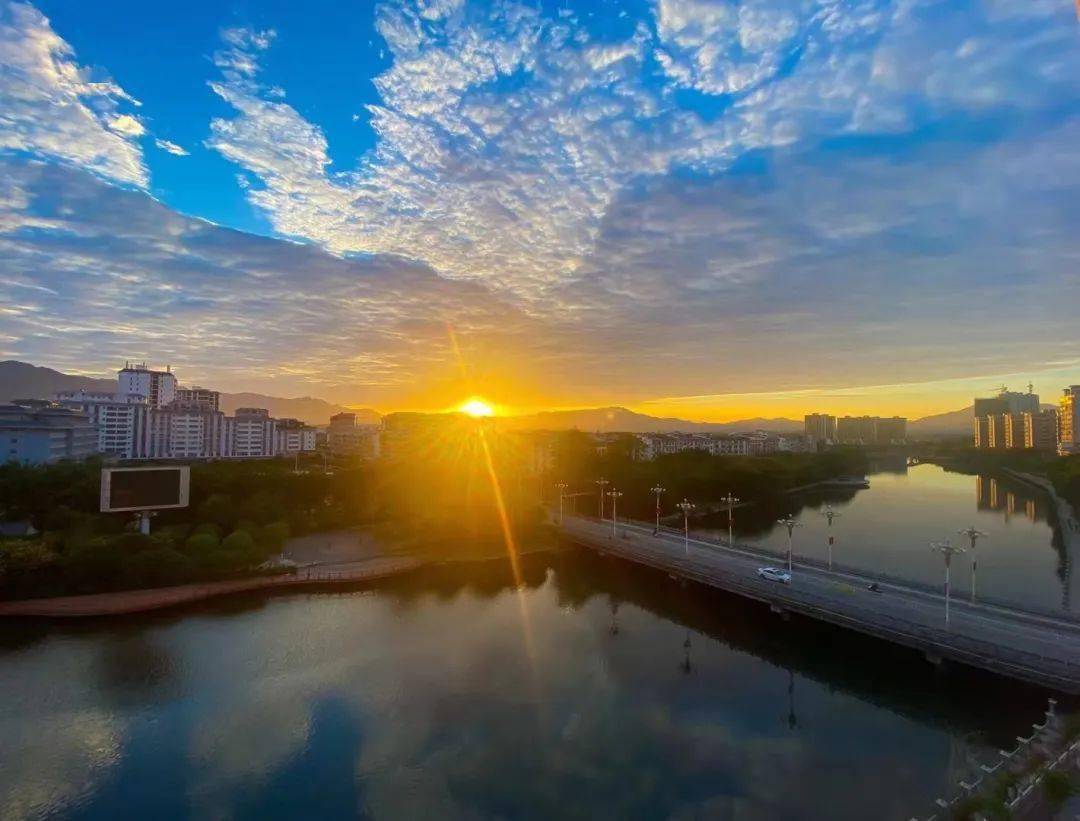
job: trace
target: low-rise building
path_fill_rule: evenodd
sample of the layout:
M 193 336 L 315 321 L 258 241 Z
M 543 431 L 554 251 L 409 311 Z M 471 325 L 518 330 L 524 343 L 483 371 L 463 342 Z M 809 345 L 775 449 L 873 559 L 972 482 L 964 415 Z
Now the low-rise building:
M 12 461 L 27 464 L 48 464 L 67 459 L 78 460 L 84 459 L 98 452 L 98 432 L 86 413 L 49 402 L 38 401 L 0 405 L 0 456 L 3 461 Z

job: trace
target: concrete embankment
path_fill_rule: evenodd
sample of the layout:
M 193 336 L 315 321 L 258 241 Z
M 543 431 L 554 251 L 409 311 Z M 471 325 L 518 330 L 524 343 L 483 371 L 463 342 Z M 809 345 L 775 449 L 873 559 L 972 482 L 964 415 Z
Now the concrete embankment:
M 159 610 L 217 597 L 261 590 L 270 591 L 353 584 L 381 579 L 413 571 L 428 563 L 413 557 L 390 558 L 378 558 L 338 565 L 304 568 L 289 574 L 253 577 L 198 584 L 73 596 L 0 602 L 0 617 L 49 617 L 60 618 L 114 616 Z

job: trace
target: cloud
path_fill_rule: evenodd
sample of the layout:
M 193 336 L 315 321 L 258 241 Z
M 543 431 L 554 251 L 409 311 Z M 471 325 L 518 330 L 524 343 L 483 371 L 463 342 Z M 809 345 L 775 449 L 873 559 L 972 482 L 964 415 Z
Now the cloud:
M 382 101 L 369 107 L 377 147 L 352 167 L 334 165 L 324 131 L 255 81 L 259 60 L 270 40 L 251 33 L 230 33 L 231 55 L 214 89 L 238 114 L 213 121 L 210 145 L 259 179 L 247 194 L 281 233 L 316 241 L 334 252 L 394 253 L 421 260 L 446 276 L 482 280 L 536 314 L 573 310 L 556 296 L 565 283 L 579 281 L 610 207 L 635 186 L 685 171 L 720 173 L 753 152 L 786 147 L 808 150 L 837 135 L 915 134 L 928 123 L 949 122 L 949 117 L 995 116 L 1012 107 L 1036 116 L 1080 91 L 1080 57 L 1059 9 L 1010 3 L 945 5 L 921 0 L 799 3 L 660 0 L 651 27 L 642 20 L 622 38 L 598 39 L 569 14 L 549 19 L 535 9 L 501 1 L 480 7 L 446 4 L 433 9 L 394 2 L 379 5 L 375 19 L 394 61 L 374 82 Z M 717 116 L 707 117 L 677 96 L 682 89 L 729 100 Z
M 17 151 L 77 165 L 116 182 L 146 187 L 149 178 L 136 138 L 143 133 L 141 123 L 130 114 L 122 113 L 120 108 L 139 104 L 108 78 L 96 78 L 91 70 L 77 63 L 72 48 L 52 30 L 48 19 L 30 5 L 0 0 L 0 151 Z
M 157 138 L 155 141 L 155 145 L 159 148 L 171 154 L 178 156 L 188 156 L 189 152 L 182 147 L 168 140 Z

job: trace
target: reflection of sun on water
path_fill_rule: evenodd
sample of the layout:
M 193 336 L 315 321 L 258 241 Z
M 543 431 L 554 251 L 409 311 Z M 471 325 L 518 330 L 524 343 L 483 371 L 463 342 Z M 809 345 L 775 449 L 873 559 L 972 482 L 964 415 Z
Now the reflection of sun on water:
M 485 402 L 477 398 L 473 398 L 459 405 L 458 410 L 459 411 L 473 417 L 485 417 L 492 416 L 494 412 L 493 408 Z

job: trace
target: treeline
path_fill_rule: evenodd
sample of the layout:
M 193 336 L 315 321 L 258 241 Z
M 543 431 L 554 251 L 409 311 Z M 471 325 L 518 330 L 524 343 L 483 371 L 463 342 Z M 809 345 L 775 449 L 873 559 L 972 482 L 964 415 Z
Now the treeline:
M 192 465 L 190 507 L 159 512 L 154 517 L 149 537 L 134 531 L 134 517 L 129 514 L 103 514 L 98 511 L 101 462 L 61 463 L 46 466 L 0 465 L 0 514 L 5 521 L 28 521 L 39 533 L 35 537 L 0 540 L 0 597 L 59 595 L 177 584 L 250 574 L 281 551 L 290 535 L 358 524 L 371 514 L 360 469 L 346 469 L 327 476 L 322 471 L 294 473 L 292 462 L 278 461 L 214 462 Z
M 563 481 L 569 485 L 567 493 L 584 492 L 594 494 L 579 502 L 578 511 L 589 512 L 584 504 L 597 505 L 595 480 L 603 478 L 611 482 L 604 490 L 615 488 L 624 494 L 618 501 L 621 510 L 634 517 L 648 517 L 654 509 L 655 497 L 650 489 L 658 484 L 665 489 L 665 508 L 670 511 L 675 500 L 686 498 L 696 503 L 714 503 L 730 491 L 744 501 L 757 502 L 774 500 L 793 488 L 844 475 L 864 475 L 869 467 L 866 455 L 860 448 L 838 447 L 818 453 L 780 453 L 768 456 L 719 456 L 700 451 L 688 451 L 660 456 L 649 462 L 633 458 L 639 444 L 634 436 L 621 437 L 598 453 L 591 436 L 573 431 L 560 434 L 555 443 L 554 464 L 549 476 L 551 482 Z

